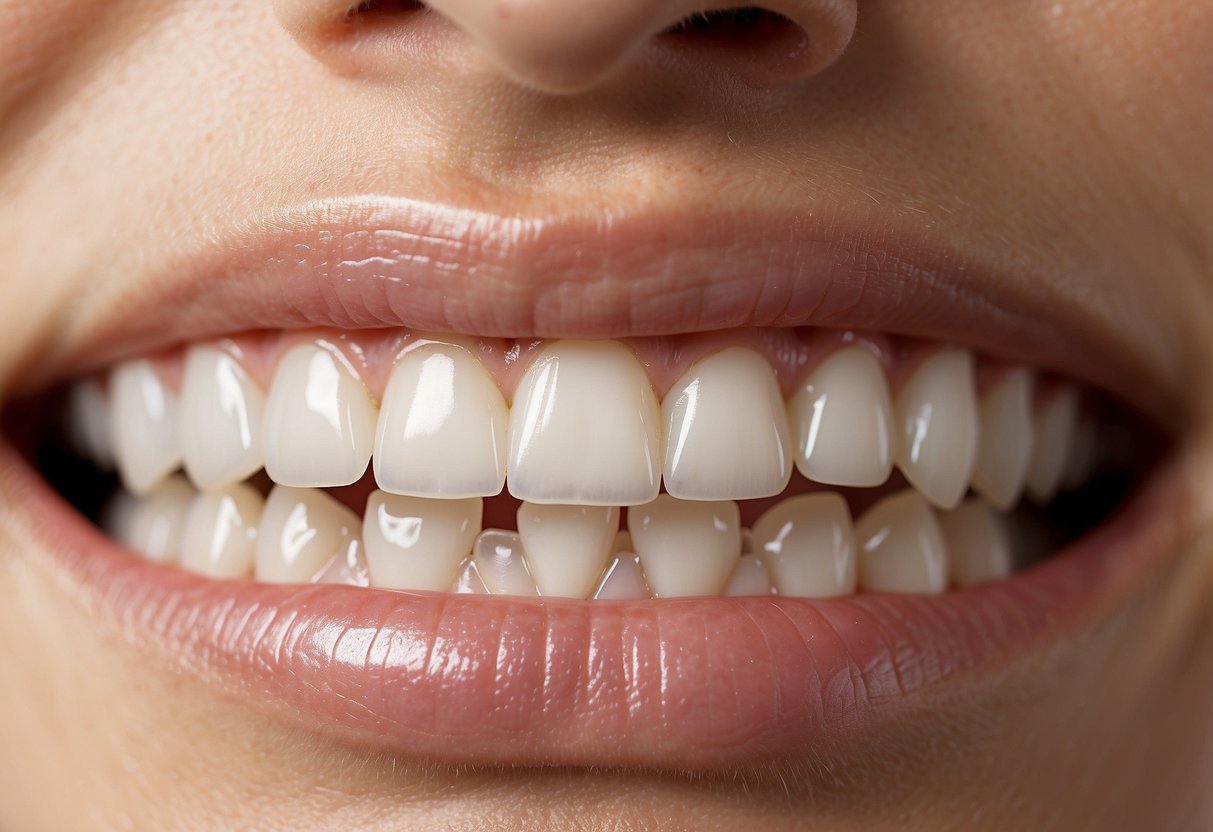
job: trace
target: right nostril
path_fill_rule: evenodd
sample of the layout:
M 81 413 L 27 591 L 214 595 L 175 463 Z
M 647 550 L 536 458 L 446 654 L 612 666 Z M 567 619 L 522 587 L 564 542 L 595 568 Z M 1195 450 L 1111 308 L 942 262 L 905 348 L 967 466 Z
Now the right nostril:
M 783 15 L 757 7 L 733 8 L 698 12 L 685 18 L 667 29 L 665 34 L 672 36 L 738 40 L 752 38 L 757 34 L 770 34 L 773 30 L 795 25 Z
M 797 69 L 812 60 L 816 45 L 812 43 L 808 33 L 801 25 L 783 14 L 762 7 L 738 7 L 697 12 L 663 31 L 659 37 L 670 45 L 698 49 L 733 61 L 756 81 L 775 81 L 785 76 L 797 74 Z
M 351 21 L 357 18 L 364 18 L 382 16 L 392 16 L 423 11 L 426 7 L 425 3 L 420 0 L 365 0 L 349 10 L 346 17 L 347 21 Z

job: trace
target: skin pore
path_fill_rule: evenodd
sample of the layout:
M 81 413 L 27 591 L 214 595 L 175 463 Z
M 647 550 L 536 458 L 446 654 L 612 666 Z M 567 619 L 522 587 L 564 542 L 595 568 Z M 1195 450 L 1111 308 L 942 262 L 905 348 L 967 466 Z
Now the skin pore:
M 455 768 L 368 751 L 300 730 L 220 688 L 151 660 L 138 635 L 101 625 L 35 538 L 0 472 L 0 627 L 8 660 L 0 690 L 0 828 L 9 829 L 827 829 L 1203 829 L 1213 818 L 1213 557 L 1213 435 L 1213 329 L 1213 2 L 1180 0 L 795 3 L 776 7 L 826 44 L 826 55 L 787 64 L 731 44 L 674 42 L 659 32 L 686 14 L 674 5 L 587 0 L 575 22 L 552 12 L 560 2 L 434 4 L 439 14 L 377 6 L 345 22 L 338 4 L 311 2 L 0 0 L 0 250 L 0 401 L 15 398 L 45 366 L 93 370 L 81 356 L 101 324 L 175 291 L 173 268 L 256 217 L 326 198 L 363 194 L 402 196 L 512 217 L 616 217 L 706 203 L 849 218 L 888 232 L 909 229 L 968 263 L 984 296 L 1041 297 L 1120 369 L 1114 390 L 1178 437 L 1160 561 L 1149 581 L 1030 662 L 863 747 L 817 748 L 773 765 L 725 773 Z M 862 275 L 884 264 L 856 263 L 857 293 L 836 303 L 862 304 Z M 523 34 L 492 16 L 514 8 Z M 594 52 L 594 19 L 609 33 Z M 541 296 L 542 273 L 527 288 Z

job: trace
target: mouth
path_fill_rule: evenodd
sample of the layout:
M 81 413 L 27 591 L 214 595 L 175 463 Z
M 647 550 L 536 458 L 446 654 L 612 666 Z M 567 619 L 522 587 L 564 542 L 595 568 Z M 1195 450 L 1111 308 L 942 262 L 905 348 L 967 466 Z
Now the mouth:
M 96 614 L 155 657 L 313 731 L 399 755 L 458 764 L 639 766 L 667 769 L 711 769 L 789 759 L 819 745 L 873 741 L 881 726 L 940 708 L 959 690 L 979 690 L 1122 603 L 1163 555 L 1179 479 L 1170 473 L 1168 403 L 1129 352 L 1075 308 L 994 290 L 956 255 L 861 230 L 731 217 L 617 222 L 521 221 L 378 198 L 305 209 L 253 236 L 195 256 L 165 292 L 72 325 L 16 378 L 0 466 L 0 488 Z

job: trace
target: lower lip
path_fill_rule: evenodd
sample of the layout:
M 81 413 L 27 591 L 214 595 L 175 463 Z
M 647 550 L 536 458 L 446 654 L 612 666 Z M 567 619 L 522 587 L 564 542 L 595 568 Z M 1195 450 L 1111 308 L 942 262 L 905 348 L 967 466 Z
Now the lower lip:
M 338 586 L 283 586 L 207 580 L 177 569 L 151 565 L 116 547 L 61 499 L 12 448 L 0 445 L 0 497 L 80 589 L 79 597 L 154 660 L 184 668 L 227 691 L 270 706 L 283 718 L 340 740 L 414 758 L 465 764 L 630 766 L 706 770 L 796 758 L 826 740 L 835 748 L 929 709 L 941 710 L 956 687 L 993 683 L 1011 667 L 1117 607 L 1172 548 L 1181 477 L 1161 469 L 1116 516 L 1068 550 L 1006 581 L 935 597 L 863 593 L 843 599 L 733 598 L 596 603 L 391 592 Z

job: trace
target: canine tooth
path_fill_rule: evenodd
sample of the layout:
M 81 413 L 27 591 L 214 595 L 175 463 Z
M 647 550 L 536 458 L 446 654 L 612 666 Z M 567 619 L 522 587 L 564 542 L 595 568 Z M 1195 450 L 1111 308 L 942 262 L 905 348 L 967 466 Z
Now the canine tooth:
M 143 555 L 149 561 L 160 563 L 175 563 L 179 561 L 186 516 L 197 491 L 180 475 L 173 475 L 164 481 L 153 491 L 141 499 L 130 518 L 130 538 L 129 547 Z
M 204 490 L 239 482 L 262 467 L 261 434 L 265 395 L 234 357 L 214 346 L 199 346 L 189 350 L 186 358 L 181 395 L 181 436 L 185 470 L 195 485 Z
M 509 413 L 500 390 L 478 358 L 459 345 L 428 344 L 404 354 L 392 372 L 381 403 L 375 443 L 374 467 L 377 486 L 390 493 L 427 497 L 459 498 L 491 496 L 500 493 L 505 481 L 505 455 Z
M 181 549 L 181 563 L 184 568 L 210 577 L 232 579 L 252 576 L 255 558 L 257 529 L 264 506 L 264 500 L 256 490 L 245 484 L 237 484 L 224 490 L 199 494 L 193 501 L 186 516 Z
M 1039 503 L 1046 503 L 1055 495 L 1060 487 L 1066 463 L 1071 451 L 1078 412 L 1078 393 L 1073 387 L 1065 384 L 1037 409 L 1034 419 L 1034 430 L 1035 440 L 1027 475 L 1027 489 L 1029 496 Z
M 112 441 L 116 462 L 124 484 L 128 490 L 137 495 L 147 494 L 181 463 L 181 450 L 177 396 L 161 382 L 149 361 L 141 359 L 119 364 L 113 371 L 109 381 L 112 409 Z
M 911 488 L 881 500 L 856 522 L 855 532 L 859 547 L 859 583 L 864 590 L 924 594 L 942 593 L 947 587 L 949 578 L 948 555 L 945 542 L 934 513 L 923 496 Z
M 473 546 L 473 558 L 480 577 L 490 593 L 498 595 L 533 596 L 537 594 L 537 588 L 527 568 L 522 540 L 517 533 L 495 529 L 484 530 L 477 538 Z
M 468 558 L 461 569 L 453 590 L 457 594 L 488 594 L 488 589 L 481 578 L 476 563 L 473 559 Z
M 68 411 L 68 428 L 73 446 L 101 467 L 110 468 L 113 464 L 112 429 L 110 403 L 99 381 L 95 379 L 87 379 L 73 384 L 69 392 Z
M 463 560 L 470 554 L 474 540 L 481 530 L 483 500 L 479 497 L 446 500 L 394 495 L 378 490 L 368 497 L 363 528 L 363 539 L 372 586 L 384 588 L 441 591 L 449 589 Z
M 530 573 L 541 595 L 576 598 L 588 598 L 609 559 L 614 539 L 619 530 L 619 508 L 612 506 L 575 506 L 543 505 L 524 502 L 517 511 L 517 525 Z
M 627 506 L 648 501 L 657 495 L 661 478 L 660 413 L 649 379 L 630 350 L 617 342 L 562 341 L 550 343 L 527 369 L 517 389 L 510 416 L 508 478 L 508 491 L 518 499 L 538 503 Z
M 700 596 L 720 595 L 740 557 L 741 540 L 738 505 L 731 501 L 685 501 L 663 494 L 647 504 L 630 508 L 628 515 L 628 527 L 650 588 L 656 597 Z
M 728 596 L 741 597 L 764 596 L 771 594 L 771 581 L 767 568 L 757 555 L 743 555 L 739 560 L 722 594 Z
M 944 508 L 954 508 L 965 494 L 972 475 L 978 442 L 977 407 L 974 386 L 973 356 L 966 350 L 946 349 L 936 353 L 921 364 L 896 396 L 895 410 L 902 435 L 899 442 L 898 463 L 907 480 L 934 504 Z
M 775 376 L 767 360 L 752 350 L 736 347 L 710 355 L 695 363 L 672 387 L 662 403 L 665 442 L 664 477 L 666 492 L 679 499 L 710 500 L 762 498 L 780 493 L 789 481 L 792 465 L 787 416 Z
M 895 438 L 893 414 L 888 385 L 883 368 L 871 350 L 861 346 L 850 346 L 838 350 L 812 372 L 788 404 L 789 417 L 795 437 L 797 469 L 809 480 L 834 485 L 864 487 L 880 486 L 889 478 L 893 464 Z
M 947 549 L 953 584 L 963 587 L 1007 577 L 1012 572 L 1013 560 L 1011 542 L 1004 520 L 996 511 L 979 499 L 969 498 L 955 510 L 938 513 L 938 520 Z
M 281 357 L 265 406 L 263 441 L 266 472 L 275 483 L 296 487 L 323 487 L 348 485 L 358 480 L 366 470 L 371 456 L 378 412 L 366 389 L 350 368 L 335 352 L 316 344 L 300 344 Z
M 306 583 L 312 581 L 339 552 L 345 551 L 351 540 L 357 538 L 361 523 L 354 513 L 321 490 L 276 485 L 266 500 L 257 534 L 255 569 L 256 580 L 277 583 Z
M 640 600 L 649 598 L 650 594 L 638 556 L 627 552 L 617 554 L 605 571 L 604 575 L 593 595 L 594 600 Z
M 1010 372 L 982 396 L 980 403 L 980 437 L 972 487 L 992 504 L 1002 509 L 1012 508 L 1020 499 L 1026 478 L 1033 445 L 1032 405 L 1034 382 L 1031 372 L 1025 369 L 1017 369 Z
M 771 575 L 771 579 L 780 594 L 801 597 L 828 597 L 849 594 L 855 592 L 857 567 L 854 532 L 848 507 L 843 497 L 835 492 L 821 492 L 788 498 L 773 506 L 754 524 L 755 545 Z

